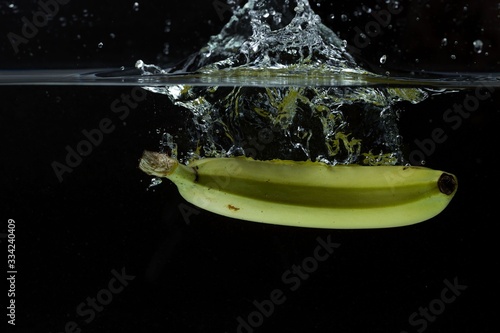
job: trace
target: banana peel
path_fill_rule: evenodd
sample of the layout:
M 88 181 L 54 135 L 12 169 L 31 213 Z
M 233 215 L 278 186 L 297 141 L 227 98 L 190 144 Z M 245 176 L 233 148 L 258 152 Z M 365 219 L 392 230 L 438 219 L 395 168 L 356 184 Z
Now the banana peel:
M 410 225 L 430 219 L 442 212 L 447 206 L 457 191 L 457 178 L 452 174 L 424 167 L 410 166 L 387 166 L 329 165 L 321 162 L 280 160 L 260 161 L 245 157 L 215 158 L 203 158 L 185 165 L 166 154 L 144 151 L 138 167 L 149 175 L 167 178 L 175 184 L 184 199 L 194 205 L 211 212 L 232 218 L 256 222 L 299 227 L 334 229 L 353 229 L 386 228 Z

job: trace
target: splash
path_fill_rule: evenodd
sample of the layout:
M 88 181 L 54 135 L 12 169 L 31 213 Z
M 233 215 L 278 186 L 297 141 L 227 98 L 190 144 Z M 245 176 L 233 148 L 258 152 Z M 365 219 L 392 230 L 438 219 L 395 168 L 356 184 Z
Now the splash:
M 186 127 L 191 139 L 184 143 L 178 143 L 179 149 L 186 152 L 185 162 L 192 158 L 237 156 L 244 155 L 260 159 L 284 159 L 321 161 L 331 164 L 392 165 L 405 162 L 400 149 L 401 141 L 397 124 L 398 116 L 395 104 L 402 101 L 417 103 L 427 98 L 428 94 L 421 89 L 409 89 L 358 87 L 265 87 L 239 86 L 236 78 L 296 73 L 311 78 L 329 73 L 366 73 L 346 51 L 346 42 L 339 39 L 329 28 L 322 24 L 319 16 L 315 14 L 306 0 L 250 0 L 243 6 L 233 3 L 234 13 L 230 20 L 218 35 L 212 37 L 201 50 L 173 68 L 163 70 L 155 66 L 139 63 L 137 67 L 143 70 L 144 75 L 162 73 L 195 72 L 212 75 L 228 71 L 235 79 L 235 87 L 181 85 L 162 87 L 150 87 L 149 90 L 167 95 L 174 104 L 190 111 L 190 119 Z

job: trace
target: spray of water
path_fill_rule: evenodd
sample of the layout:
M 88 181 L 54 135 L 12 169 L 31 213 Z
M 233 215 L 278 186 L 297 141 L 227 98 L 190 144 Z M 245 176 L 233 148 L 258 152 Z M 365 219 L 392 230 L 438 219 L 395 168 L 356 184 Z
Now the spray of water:
M 429 96 L 423 90 L 367 87 L 260 87 L 238 86 L 233 87 L 180 85 L 147 88 L 157 93 L 166 94 L 175 105 L 185 108 L 191 115 L 186 127 L 191 139 L 187 142 L 177 143 L 179 149 L 186 152 L 185 163 L 191 158 L 236 156 L 245 155 L 260 159 L 272 159 L 315 160 L 333 164 L 391 165 L 405 163 L 400 149 L 401 141 L 397 124 L 398 120 L 397 103 L 404 100 L 416 104 Z M 339 39 L 330 29 L 323 25 L 306 0 L 250 0 L 244 5 L 232 4 L 235 13 L 219 34 L 212 37 L 201 50 L 168 72 L 196 72 L 211 75 L 230 70 L 233 76 L 264 76 L 272 72 L 296 73 L 312 77 L 326 73 L 366 73 L 346 51 L 346 42 Z M 162 73 L 158 67 L 141 63 L 137 67 L 143 70 L 144 75 Z

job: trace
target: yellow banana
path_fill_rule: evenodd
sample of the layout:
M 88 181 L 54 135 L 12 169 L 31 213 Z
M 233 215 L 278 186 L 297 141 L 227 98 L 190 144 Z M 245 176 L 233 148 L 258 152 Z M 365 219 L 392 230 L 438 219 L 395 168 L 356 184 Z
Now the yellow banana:
M 408 166 L 373 166 L 341 165 L 333 166 L 318 162 L 302 162 L 278 160 L 260 161 L 244 157 L 220 158 L 204 158 L 185 165 L 165 154 L 145 151 L 138 166 L 147 174 L 170 179 L 177 187 L 183 198 L 196 206 L 215 213 L 237 219 L 281 225 L 316 228 L 347 229 L 370 228 L 384 228 L 408 225 L 427 220 L 435 216 L 445 209 L 457 190 L 457 178 L 451 174 L 422 167 Z

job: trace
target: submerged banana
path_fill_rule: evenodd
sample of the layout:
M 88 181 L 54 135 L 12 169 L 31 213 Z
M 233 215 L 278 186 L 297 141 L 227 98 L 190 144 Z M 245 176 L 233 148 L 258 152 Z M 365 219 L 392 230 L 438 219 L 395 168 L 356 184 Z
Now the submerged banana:
M 237 219 L 282 225 L 317 228 L 347 229 L 368 228 L 384 228 L 408 225 L 430 219 L 445 209 L 457 190 L 457 178 L 451 174 L 422 167 L 408 166 L 370 166 L 342 165 L 332 166 L 319 162 L 302 162 L 278 160 L 260 161 L 244 157 L 222 158 L 206 158 L 195 161 L 186 166 L 165 154 L 145 151 L 139 165 L 140 169 L 150 175 L 169 178 L 176 185 L 183 198 L 196 206 L 215 213 Z

